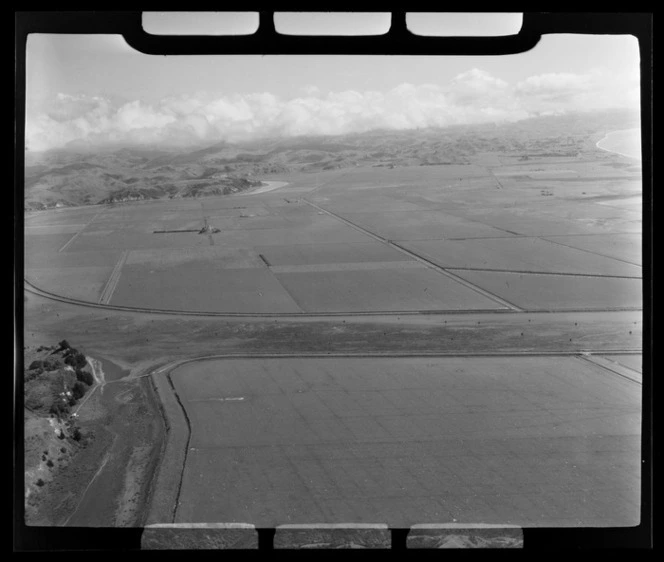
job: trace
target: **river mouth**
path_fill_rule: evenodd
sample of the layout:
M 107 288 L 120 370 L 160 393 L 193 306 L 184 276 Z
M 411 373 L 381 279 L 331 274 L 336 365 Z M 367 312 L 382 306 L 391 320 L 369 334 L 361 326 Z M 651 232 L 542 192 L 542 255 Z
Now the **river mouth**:
M 274 190 L 285 186 L 289 184 L 289 182 L 281 181 L 261 180 L 262 185 L 255 189 L 241 193 L 244 195 L 252 195 L 264 193 L 269 192 Z

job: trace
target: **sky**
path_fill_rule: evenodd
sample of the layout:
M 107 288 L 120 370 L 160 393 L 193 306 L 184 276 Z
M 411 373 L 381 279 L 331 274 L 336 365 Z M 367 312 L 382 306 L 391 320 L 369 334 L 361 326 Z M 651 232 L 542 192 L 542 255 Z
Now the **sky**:
M 524 54 L 493 56 L 317 56 L 293 55 L 153 56 L 136 52 L 118 35 L 78 35 L 32 34 L 28 37 L 26 83 L 26 146 L 32 152 L 64 147 L 72 141 L 92 146 L 114 144 L 165 145 L 187 146 L 228 140 L 232 142 L 269 136 L 330 135 L 379 129 L 404 129 L 461 124 L 516 121 L 534 116 L 579 111 L 639 107 L 639 66 L 638 43 L 633 36 L 585 35 L 545 35 L 537 46 Z

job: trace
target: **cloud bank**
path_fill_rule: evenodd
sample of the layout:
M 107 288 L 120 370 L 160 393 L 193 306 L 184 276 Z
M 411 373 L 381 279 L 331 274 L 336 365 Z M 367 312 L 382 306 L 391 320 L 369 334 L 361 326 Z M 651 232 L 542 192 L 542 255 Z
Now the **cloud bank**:
M 416 85 L 404 83 L 386 92 L 350 90 L 323 94 L 314 85 L 303 88 L 301 97 L 282 100 L 269 93 L 215 96 L 206 92 L 165 98 L 154 104 L 147 104 L 141 101 L 120 102 L 99 96 L 60 94 L 45 107 L 28 111 L 25 131 L 27 148 L 33 152 L 59 148 L 76 141 L 94 146 L 110 144 L 167 145 L 184 146 L 200 142 L 237 141 L 263 137 L 310 135 L 333 135 L 381 129 L 408 129 L 450 125 L 516 121 L 539 115 L 618 108 L 639 109 L 639 76 L 624 77 L 596 71 L 585 74 L 550 73 L 533 76 L 512 85 L 482 70 L 472 69 L 457 76 L 447 85 L 422 84 Z

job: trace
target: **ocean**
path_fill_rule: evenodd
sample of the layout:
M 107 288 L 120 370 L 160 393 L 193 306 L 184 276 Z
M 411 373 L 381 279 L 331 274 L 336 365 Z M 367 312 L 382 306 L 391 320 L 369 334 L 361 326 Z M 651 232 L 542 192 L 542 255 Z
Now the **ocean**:
M 630 129 L 611 132 L 598 142 L 596 146 L 601 149 L 616 153 L 636 159 L 641 160 L 641 134 L 640 129 Z

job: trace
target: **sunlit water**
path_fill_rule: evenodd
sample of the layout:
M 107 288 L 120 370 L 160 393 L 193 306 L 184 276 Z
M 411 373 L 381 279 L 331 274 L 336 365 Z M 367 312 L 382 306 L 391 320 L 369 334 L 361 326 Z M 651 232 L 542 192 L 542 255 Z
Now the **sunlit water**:
M 631 129 L 627 130 L 615 131 L 608 134 L 596 144 L 598 148 L 640 160 L 641 158 L 641 134 L 640 129 Z

